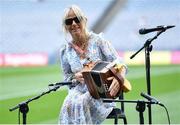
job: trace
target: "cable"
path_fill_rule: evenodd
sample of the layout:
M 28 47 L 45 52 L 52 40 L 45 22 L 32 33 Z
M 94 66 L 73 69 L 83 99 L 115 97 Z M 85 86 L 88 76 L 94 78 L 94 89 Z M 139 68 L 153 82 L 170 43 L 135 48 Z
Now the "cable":
M 141 96 L 145 98 L 151 102 L 154 102 L 154 104 L 157 104 L 165 108 L 167 114 L 168 120 L 169 125 L 170 125 L 170 119 L 168 111 L 164 104 L 163 104 L 155 98 L 149 95 L 142 92 L 141 91 Z
M 167 114 L 168 120 L 169 125 L 170 125 L 170 118 L 167 108 L 163 105 L 160 106 L 164 107 L 165 110 Z
M 19 125 L 20 125 L 20 108 L 18 111 L 18 121 Z

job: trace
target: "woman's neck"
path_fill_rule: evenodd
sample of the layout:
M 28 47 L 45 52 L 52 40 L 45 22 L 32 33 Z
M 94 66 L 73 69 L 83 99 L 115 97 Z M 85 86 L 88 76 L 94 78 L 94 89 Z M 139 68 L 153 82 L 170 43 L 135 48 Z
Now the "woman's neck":
M 82 48 L 82 49 L 86 49 L 85 48 L 87 45 L 88 40 L 88 36 L 84 33 L 85 34 L 81 34 L 80 36 L 73 37 L 73 43 Z

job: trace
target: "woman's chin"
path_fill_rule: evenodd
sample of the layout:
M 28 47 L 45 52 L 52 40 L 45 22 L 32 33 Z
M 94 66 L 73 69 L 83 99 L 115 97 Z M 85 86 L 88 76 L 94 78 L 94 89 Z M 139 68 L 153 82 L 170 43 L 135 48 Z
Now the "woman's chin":
M 81 34 L 81 32 L 77 31 L 76 32 L 72 32 L 72 35 L 75 36 L 80 36 Z

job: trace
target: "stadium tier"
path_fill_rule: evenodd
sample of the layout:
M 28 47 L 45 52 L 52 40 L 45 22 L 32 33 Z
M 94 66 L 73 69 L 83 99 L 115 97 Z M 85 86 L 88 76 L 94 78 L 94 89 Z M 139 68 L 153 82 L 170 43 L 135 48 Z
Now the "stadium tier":
M 95 1 L 89 0 L 84 1 L 84 0 L 71 1 L 63 0 L 60 1 L 56 0 L 45 0 L 41 1 L 35 0 L 28 0 L 30 1 L 22 0 L 23 1 L 15 0 L 11 1 L 5 0 L 0 0 L 1 14 L 1 28 L 0 32 L 1 36 L 0 43 L 0 51 L 1 55 L 16 54 L 23 54 L 46 53 L 49 63 L 55 63 L 58 57 L 59 47 L 66 42 L 65 37 L 62 31 L 61 23 L 61 19 L 63 12 L 64 8 L 65 8 L 72 4 L 76 4 L 80 6 L 85 12 L 88 18 L 88 24 L 90 29 L 96 24 L 98 19 L 102 16 L 106 9 L 114 0 L 99 0 Z M 180 10 L 180 0 L 163 0 L 165 1 L 152 0 L 142 1 L 128 0 L 119 10 L 117 14 L 109 21 L 102 32 L 106 35 L 103 36 L 110 41 L 115 46 L 116 50 L 125 52 L 128 51 L 136 51 L 142 47 L 145 42 L 148 38 L 151 38 L 155 35 L 152 33 L 145 35 L 139 35 L 139 28 L 151 28 L 155 27 L 159 25 L 176 25 L 176 27 L 168 30 L 158 37 L 158 39 L 154 40 L 152 44 L 153 46 L 153 51 L 170 51 L 167 53 L 172 53 L 180 50 L 180 43 L 179 38 L 180 30 L 179 26 L 180 18 L 179 10 Z

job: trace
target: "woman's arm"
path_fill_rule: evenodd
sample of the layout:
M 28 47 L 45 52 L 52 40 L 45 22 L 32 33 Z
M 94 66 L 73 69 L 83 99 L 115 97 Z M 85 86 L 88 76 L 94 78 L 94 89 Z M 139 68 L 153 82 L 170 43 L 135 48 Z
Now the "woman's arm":
M 65 45 L 60 51 L 60 62 L 64 77 L 64 81 L 71 81 L 73 78 L 73 74 L 71 70 L 71 67 L 67 59 L 65 51 L 66 51 Z

